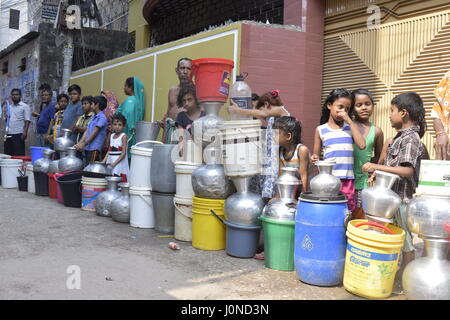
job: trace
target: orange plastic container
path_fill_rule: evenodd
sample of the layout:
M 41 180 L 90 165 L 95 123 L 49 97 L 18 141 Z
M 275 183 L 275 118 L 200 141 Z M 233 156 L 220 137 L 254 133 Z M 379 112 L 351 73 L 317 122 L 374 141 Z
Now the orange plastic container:
M 54 174 L 48 174 L 48 183 L 49 197 L 53 199 L 57 199 L 57 187 L 58 187 Z
M 200 59 L 192 60 L 192 74 L 195 78 L 196 94 L 199 102 L 213 101 L 220 102 L 224 102 L 228 99 L 229 89 L 232 82 L 231 77 L 231 72 L 234 67 L 234 62 L 226 59 L 212 58 L 204 58 Z

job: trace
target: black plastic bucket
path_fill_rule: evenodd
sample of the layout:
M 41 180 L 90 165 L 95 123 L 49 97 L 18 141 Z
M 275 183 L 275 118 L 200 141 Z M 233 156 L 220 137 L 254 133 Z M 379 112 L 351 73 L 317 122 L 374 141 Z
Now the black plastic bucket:
M 48 190 L 48 177 L 47 173 L 37 172 L 33 172 L 35 183 L 35 194 L 39 196 L 47 196 L 49 195 Z
M 70 207 L 81 208 L 81 176 L 82 178 L 81 172 L 77 171 L 73 171 L 75 172 L 70 172 L 58 177 L 56 180 L 59 184 L 64 202 L 64 206 Z
M 18 185 L 18 189 L 19 191 L 23 191 L 27 192 L 28 190 L 28 176 L 18 176 L 17 179 Z

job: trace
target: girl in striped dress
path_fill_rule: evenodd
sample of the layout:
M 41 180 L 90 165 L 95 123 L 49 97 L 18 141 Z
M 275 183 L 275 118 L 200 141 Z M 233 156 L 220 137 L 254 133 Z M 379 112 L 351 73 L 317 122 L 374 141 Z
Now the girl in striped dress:
M 320 122 L 321 125 L 317 127 L 315 132 L 313 154 L 310 161 L 314 163 L 320 159 L 321 150 L 323 153 L 323 159 L 326 160 L 336 161 L 332 173 L 341 180 L 341 193 L 345 195 L 348 201 L 348 210 L 353 211 L 356 207 L 354 174 L 353 167 L 353 143 L 360 149 L 365 149 L 366 145 L 365 140 L 358 128 L 349 115 L 354 103 L 353 98 L 350 92 L 344 89 L 335 89 L 328 95 L 322 109 L 322 114 Z

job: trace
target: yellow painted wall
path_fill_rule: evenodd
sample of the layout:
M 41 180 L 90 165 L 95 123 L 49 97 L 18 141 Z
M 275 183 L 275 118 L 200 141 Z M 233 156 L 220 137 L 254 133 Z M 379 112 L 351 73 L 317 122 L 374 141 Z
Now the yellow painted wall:
M 147 21 L 144 19 L 142 11 L 145 0 L 134 0 L 129 3 L 128 8 L 128 33 L 135 32 L 138 27 L 143 25 L 147 25 Z
M 183 57 L 188 57 L 192 59 L 205 58 L 223 58 L 233 60 L 235 64 L 234 75 L 239 72 L 240 38 L 241 23 L 237 23 L 203 33 L 153 48 L 149 48 L 136 53 L 132 54 L 75 72 L 71 76 L 70 84 L 79 84 L 82 88 L 84 94 L 98 95 L 101 89 L 114 91 L 120 103 L 125 97 L 123 90 L 124 83 L 127 77 L 136 76 L 143 81 L 145 89 L 146 104 L 144 117 L 146 121 L 152 121 L 161 120 L 167 109 L 169 88 L 179 83 L 175 72 L 176 62 Z M 226 110 L 222 107 L 221 116 L 227 117 Z M 156 70 L 154 70 L 155 60 L 156 58 Z M 155 95 L 153 102 L 153 91 Z

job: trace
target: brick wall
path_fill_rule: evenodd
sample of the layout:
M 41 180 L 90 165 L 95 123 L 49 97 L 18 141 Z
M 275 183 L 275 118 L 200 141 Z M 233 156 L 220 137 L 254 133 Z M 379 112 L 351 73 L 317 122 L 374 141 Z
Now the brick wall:
M 164 43 L 185 37 L 202 31 L 210 26 L 219 25 L 230 20 L 234 21 L 247 20 L 266 22 L 268 19 L 270 23 L 277 24 L 283 24 L 284 6 L 284 0 L 216 0 L 204 1 L 173 0 L 169 1 L 161 1 L 155 9 L 150 20 L 152 33 L 150 46 L 152 46 Z

